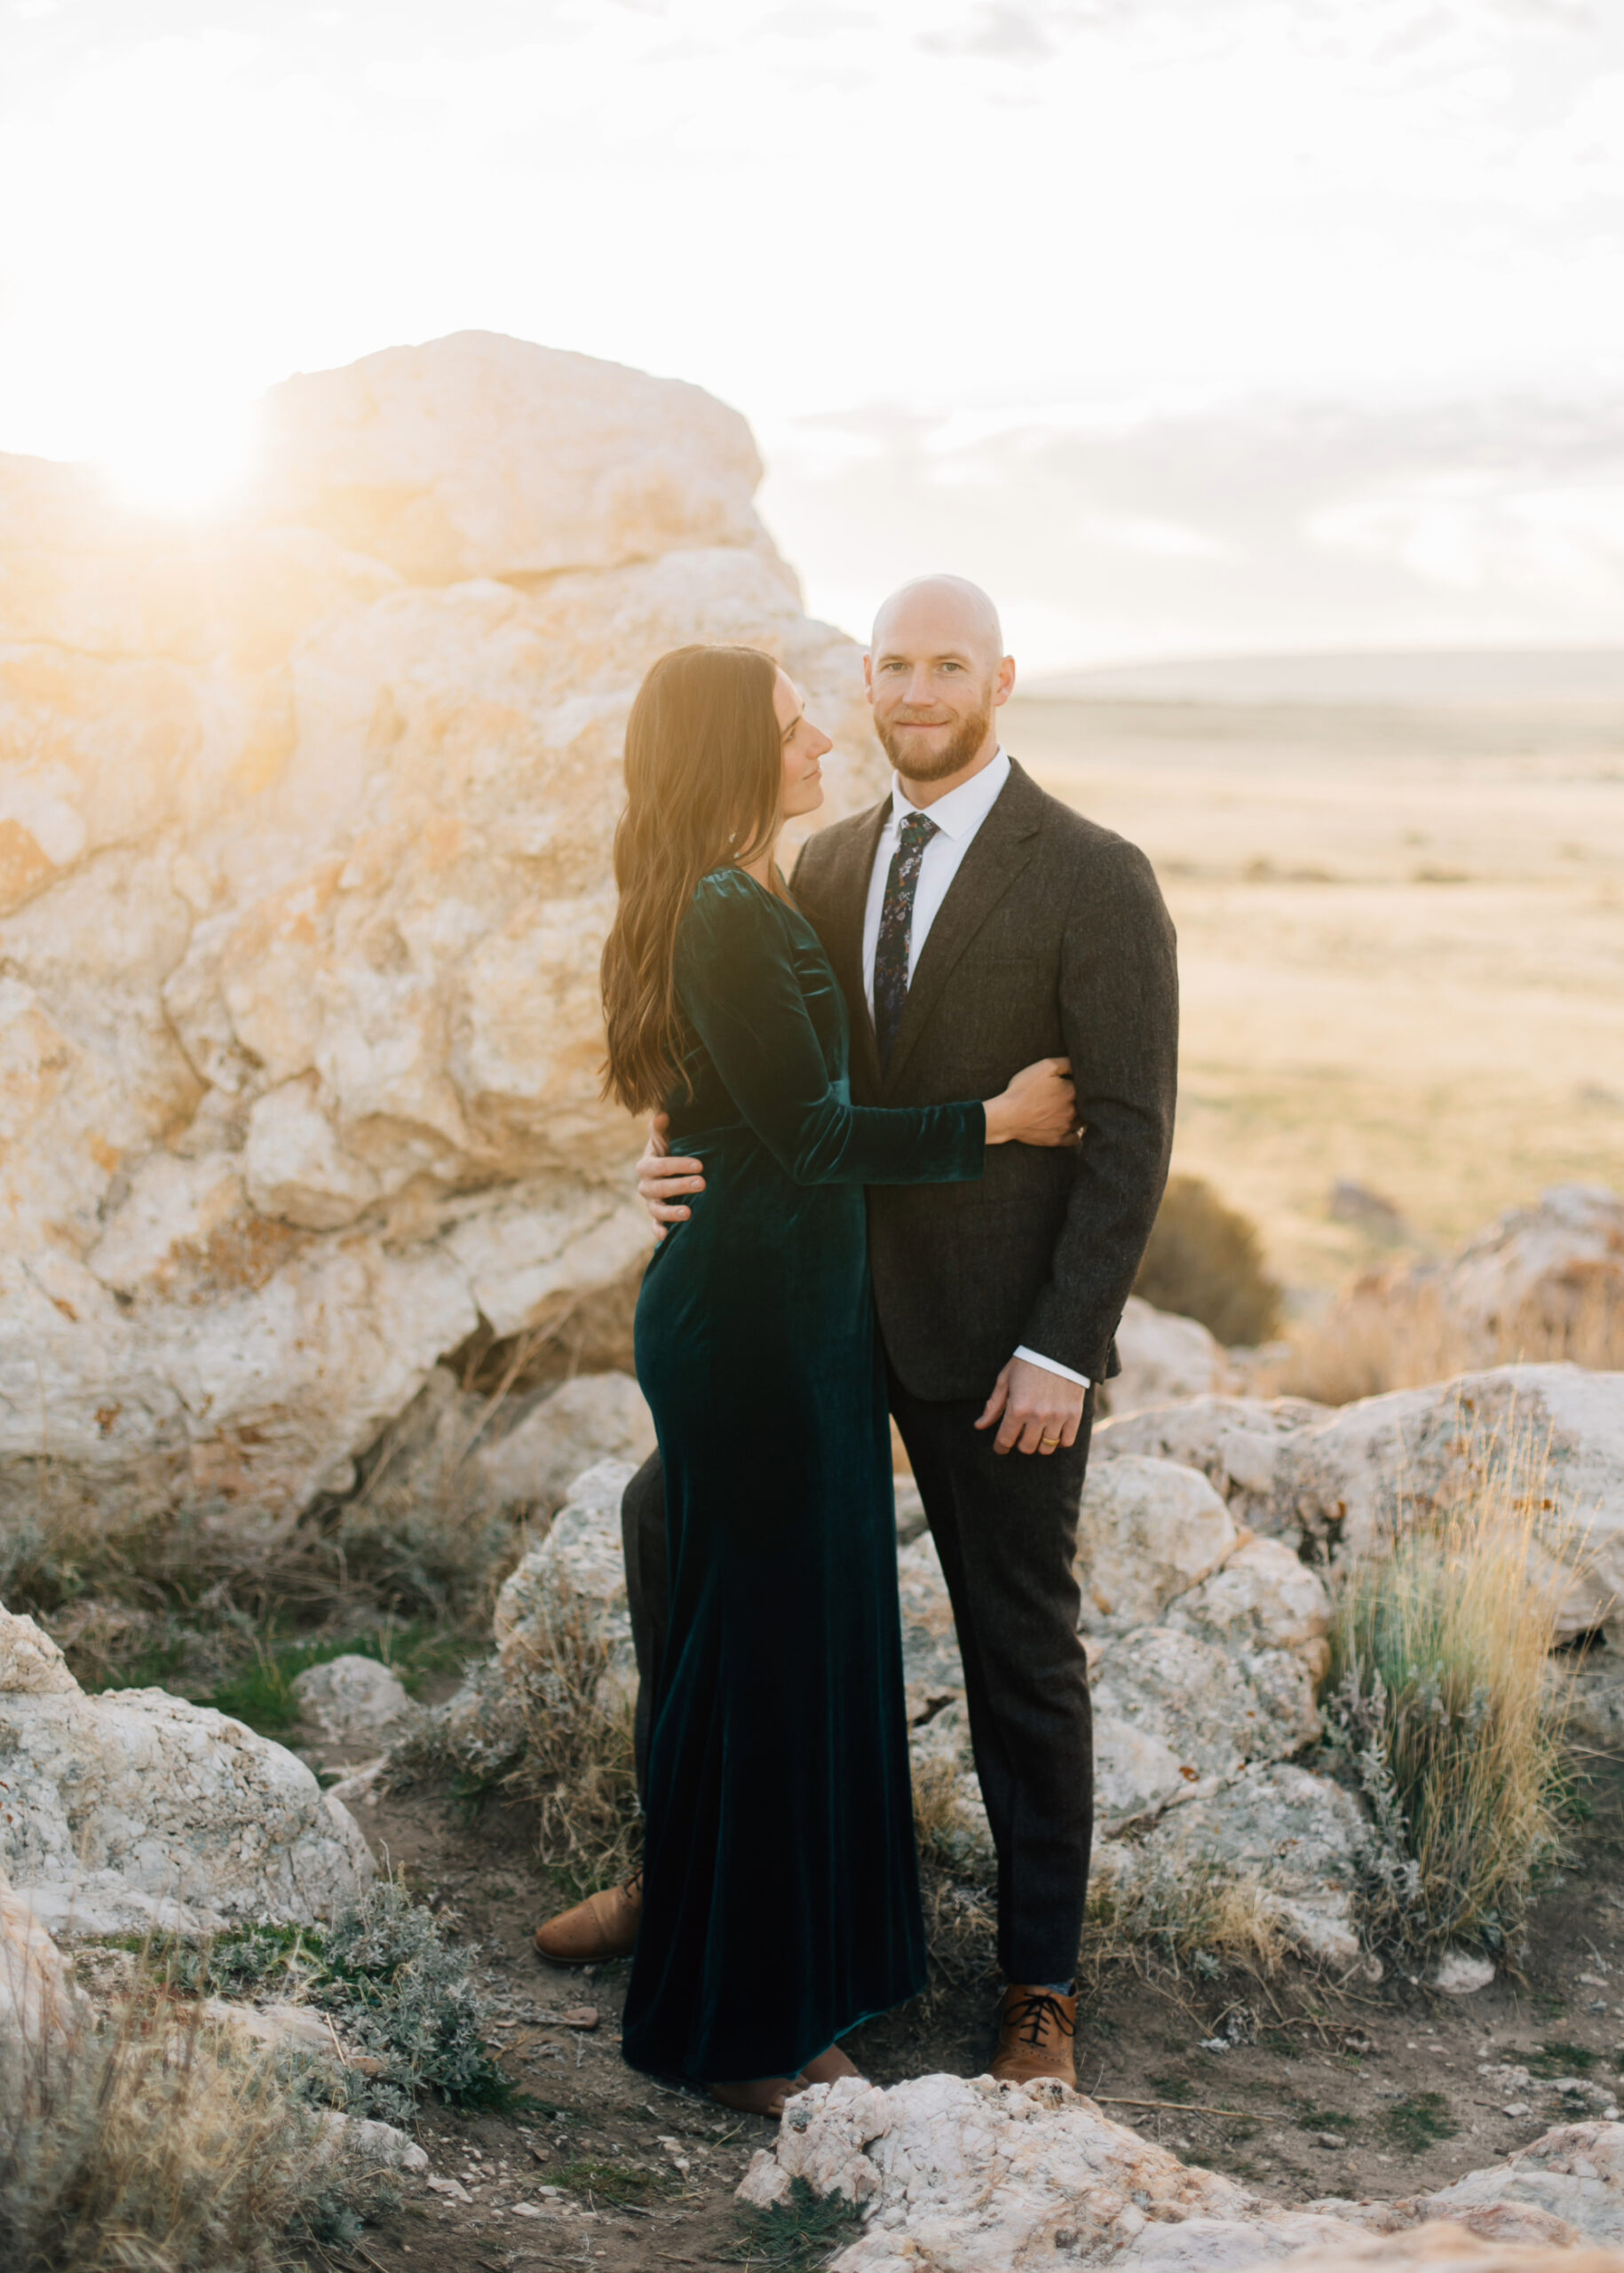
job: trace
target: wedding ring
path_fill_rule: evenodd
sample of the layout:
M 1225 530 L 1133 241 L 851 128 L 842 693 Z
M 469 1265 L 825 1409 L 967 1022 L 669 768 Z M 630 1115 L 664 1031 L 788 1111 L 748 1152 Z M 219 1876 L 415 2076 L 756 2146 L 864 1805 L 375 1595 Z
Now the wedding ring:
M 1044 1446 L 1051 1446 L 1058 1445 L 1062 1438 L 1058 1435 L 1053 1436 L 1047 1436 L 1041 1437 L 1041 1445 Z

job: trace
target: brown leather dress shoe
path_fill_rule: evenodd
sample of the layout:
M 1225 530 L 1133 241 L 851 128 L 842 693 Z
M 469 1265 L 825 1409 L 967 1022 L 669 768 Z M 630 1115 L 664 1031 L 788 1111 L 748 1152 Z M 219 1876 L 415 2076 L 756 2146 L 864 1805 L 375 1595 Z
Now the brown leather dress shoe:
M 1049 2079 L 1073 2090 L 1077 2088 L 1073 2043 L 1077 2000 L 1039 1986 L 1012 1984 L 1005 1990 L 1001 2014 L 998 2047 L 989 2071 L 996 2081 L 1018 2084 Z
M 801 2073 L 809 2084 L 833 2082 L 844 2077 L 861 2077 L 862 2071 L 836 2043 L 804 2064 Z
M 804 2074 L 792 2079 L 777 2077 L 731 2083 L 709 2083 L 706 2087 L 710 2097 L 732 2111 L 761 2116 L 772 2121 L 781 2120 L 788 2101 L 807 2087 Z
M 602 1963 L 630 1954 L 635 1945 L 643 1905 L 643 1876 L 639 1871 L 616 1888 L 599 1891 L 543 1924 L 533 1936 L 537 1954 L 556 1965 Z

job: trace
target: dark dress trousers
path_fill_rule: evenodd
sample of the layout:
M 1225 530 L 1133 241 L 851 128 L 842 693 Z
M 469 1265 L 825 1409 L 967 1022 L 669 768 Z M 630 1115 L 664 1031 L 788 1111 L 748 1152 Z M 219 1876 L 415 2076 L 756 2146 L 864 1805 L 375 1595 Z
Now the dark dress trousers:
M 702 1160 L 726 1205 L 698 1209 L 661 1243 L 645 1278 L 635 1321 L 638 1370 L 660 1437 L 669 1560 L 664 1655 L 649 1730 L 643 1913 L 623 2019 L 623 2050 L 634 2067 L 711 2081 L 793 2074 L 847 2030 L 923 1989 L 926 1971 L 912 1819 L 886 1390 L 869 1294 L 864 1186 L 980 1177 L 987 1153 L 979 1098 L 886 1110 L 850 1101 L 847 1008 L 815 931 L 796 908 L 730 868 L 702 878 L 679 928 L 675 957 L 686 1080 L 671 1108 L 673 1140 Z
M 1136 847 L 1051 798 L 1017 765 L 968 850 L 919 954 L 888 1072 L 883 1076 L 863 984 L 862 939 L 869 876 L 890 801 L 811 838 L 792 878 L 795 895 L 822 941 L 846 1001 L 852 1034 L 852 1096 L 860 1105 L 921 1105 L 995 1095 L 1022 1065 L 1050 1054 L 1071 1058 L 1084 1133 L 1076 1148 L 992 1147 L 979 1181 L 868 1190 L 869 1262 L 891 1401 L 941 1557 L 963 1659 L 972 1746 L 999 1861 L 999 1963 L 1014 1982 L 1063 1982 L 1073 1973 L 1086 1893 L 1092 1816 L 1091 1724 L 1073 1562 L 1093 1395 L 1075 1447 L 1050 1455 L 993 1453 L 993 1434 L 972 1427 L 1002 1368 L 1023 1344 L 1097 1382 L 1118 1370 L 1113 1340 L 1165 1185 L 1176 1097 L 1177 998 L 1174 932 L 1149 863 Z M 643 1685 L 639 1757 L 646 1755 L 647 1700 L 658 1692 L 666 1621 L 666 1490 L 657 1454 L 629 1485 L 622 1509 L 633 1626 Z M 693 1215 L 725 1215 L 733 1194 L 709 1166 Z

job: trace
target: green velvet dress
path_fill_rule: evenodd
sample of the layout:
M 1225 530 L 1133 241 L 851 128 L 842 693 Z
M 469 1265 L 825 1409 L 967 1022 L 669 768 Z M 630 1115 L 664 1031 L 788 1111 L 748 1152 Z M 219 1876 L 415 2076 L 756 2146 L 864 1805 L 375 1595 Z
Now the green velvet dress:
M 703 1160 L 708 1188 L 654 1253 L 635 1320 L 638 1374 L 654 1414 L 666 1477 L 671 1609 L 650 1737 L 644 1911 L 623 2018 L 624 2056 L 640 2070 L 717 2082 L 790 2074 L 862 2020 L 921 1992 L 927 1974 L 911 1810 L 887 1406 L 868 1279 L 863 1185 L 968 1181 L 983 1172 L 986 1117 L 980 1103 L 891 1110 L 851 1105 L 845 1002 L 814 930 L 791 905 L 732 868 L 703 877 L 677 932 L 676 964 L 687 1081 L 671 1105 L 671 1147 Z

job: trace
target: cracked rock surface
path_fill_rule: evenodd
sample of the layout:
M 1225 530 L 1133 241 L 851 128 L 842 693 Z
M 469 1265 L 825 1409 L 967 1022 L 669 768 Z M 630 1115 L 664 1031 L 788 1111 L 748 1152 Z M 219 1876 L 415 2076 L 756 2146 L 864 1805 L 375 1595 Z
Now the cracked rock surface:
M 1161 2268 L 1166 2273 L 1214 2273 L 1274 2263 L 1327 2264 L 1339 2249 L 1354 2263 L 1448 2262 L 1447 2253 L 1366 2251 L 1365 2235 L 1397 2236 L 1437 2221 L 1449 2222 L 1457 2250 L 1472 2241 L 1544 2245 L 1563 2253 L 1583 2244 L 1624 2241 L 1624 2124 L 1594 2123 L 1559 2126 L 1494 2168 L 1476 2172 L 1434 2194 L 1378 2204 L 1326 2199 L 1293 2209 L 1216 2172 L 1191 2165 L 1105 2116 L 1092 2100 L 1050 2085 L 1019 2087 L 936 2074 L 881 2090 L 857 2078 L 814 2087 L 791 2104 L 774 2149 L 757 2152 L 739 2190 L 741 2199 L 764 2208 L 788 2199 L 797 2178 L 820 2197 L 836 2195 L 865 2208 L 865 2231 L 834 2261 L 834 2273 L 1017 2273 L 1041 2264 Z
M 16 1902 L 51 1932 L 122 1933 L 159 1927 L 197 1932 L 250 1919 L 315 1923 L 343 1905 L 377 1868 L 356 1823 L 293 1754 L 217 1711 L 186 1703 L 157 1688 L 85 1695 L 40 1629 L 0 1608 L 0 1864 Z

